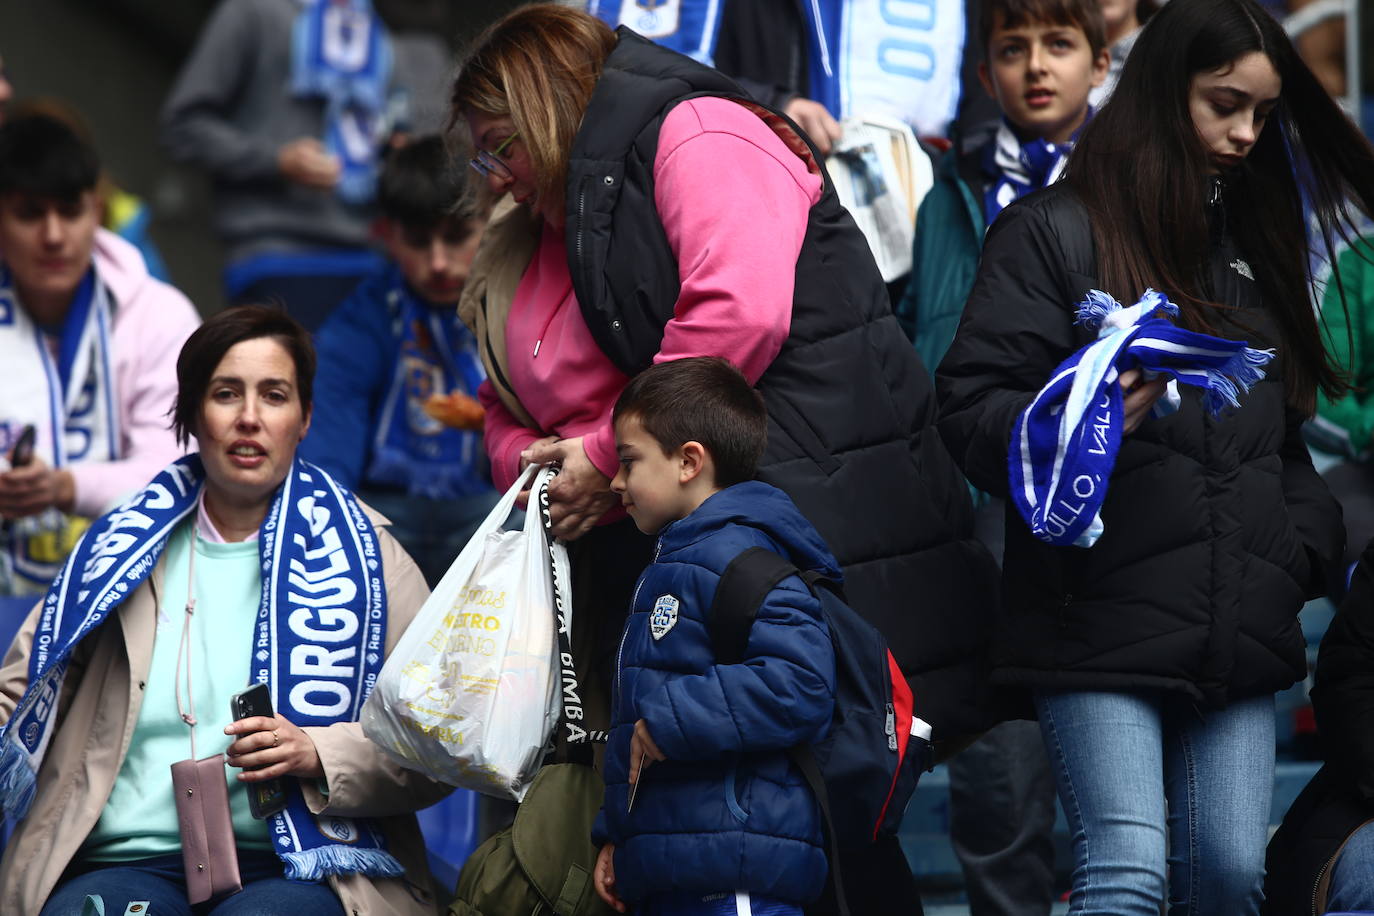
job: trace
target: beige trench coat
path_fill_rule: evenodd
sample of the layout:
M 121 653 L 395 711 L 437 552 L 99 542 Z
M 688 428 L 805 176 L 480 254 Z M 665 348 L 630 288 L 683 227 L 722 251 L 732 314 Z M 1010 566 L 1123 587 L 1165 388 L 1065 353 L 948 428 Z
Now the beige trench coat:
M 151 662 L 166 554 L 153 572 L 116 611 L 115 616 L 77 648 L 60 697 L 58 725 L 38 775 L 36 795 L 28 816 L 20 823 L 0 860 L 0 913 L 36 916 L 99 818 L 123 762 L 137 722 Z M 407 870 L 404 879 L 373 879 L 358 875 L 328 879 L 349 916 L 432 916 L 436 909 L 422 836 L 413 813 L 444 798 L 452 788 L 395 765 L 365 738 L 358 723 L 339 723 L 325 728 L 306 728 L 317 748 L 330 790 L 326 800 L 309 780 L 302 783 L 306 800 L 314 813 L 377 818 L 385 833 L 389 850 Z M 386 650 L 388 654 L 429 593 L 415 563 L 384 528 L 378 528 L 388 599 Z M 27 683 L 29 653 L 39 616 L 35 607 L 8 652 L 0 672 L 0 721 L 7 721 Z M 386 519 L 367 508 L 374 525 L 386 525 Z

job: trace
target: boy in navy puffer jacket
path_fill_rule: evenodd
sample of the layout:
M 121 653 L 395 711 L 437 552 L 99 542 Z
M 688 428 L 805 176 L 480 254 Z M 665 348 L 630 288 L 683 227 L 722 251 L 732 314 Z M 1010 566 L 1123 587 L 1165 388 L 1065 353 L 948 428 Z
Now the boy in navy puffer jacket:
M 823 738 L 833 715 L 835 670 L 834 654 L 818 601 L 797 576 L 783 581 L 760 604 L 741 664 L 716 665 L 707 616 L 720 575 L 738 554 L 755 545 L 777 552 L 802 570 L 816 570 L 838 580 L 839 567 L 820 536 L 781 490 L 752 480 L 767 432 L 762 400 L 737 371 L 720 358 L 690 358 L 656 365 L 634 378 L 615 405 L 614 426 L 621 467 L 611 485 L 642 532 L 659 535 L 654 561 L 639 578 L 618 653 L 610 738 L 606 756 L 606 796 L 592 835 L 600 851 L 594 878 L 598 894 L 617 910 L 649 916 L 744 914 L 791 916 L 822 891 L 827 868 L 818 806 L 802 775 L 788 762 L 787 749 Z

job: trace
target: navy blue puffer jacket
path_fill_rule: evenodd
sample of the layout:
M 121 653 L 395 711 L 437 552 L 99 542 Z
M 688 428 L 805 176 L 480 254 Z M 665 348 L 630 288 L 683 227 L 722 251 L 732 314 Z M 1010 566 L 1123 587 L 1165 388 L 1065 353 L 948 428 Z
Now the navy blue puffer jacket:
M 839 579 L 838 565 L 815 529 L 781 490 L 755 481 L 720 490 L 687 517 L 662 529 L 653 562 L 639 578 L 618 654 L 610 737 L 605 761 L 606 799 L 593 834 L 596 843 L 614 842 L 617 892 L 628 901 L 642 901 L 651 895 L 739 890 L 798 903 L 814 899 L 822 889 L 827 867 L 818 809 L 808 786 L 786 757 L 787 748 L 823 737 L 834 713 L 834 655 L 818 602 L 797 576 L 780 583 L 759 607 L 742 664 L 716 666 L 706 619 L 720 575 L 740 552 L 756 545 L 782 554 L 801 570 L 815 569 Z M 646 768 L 633 810 L 627 813 L 629 749 L 634 723 L 642 717 L 666 760 Z

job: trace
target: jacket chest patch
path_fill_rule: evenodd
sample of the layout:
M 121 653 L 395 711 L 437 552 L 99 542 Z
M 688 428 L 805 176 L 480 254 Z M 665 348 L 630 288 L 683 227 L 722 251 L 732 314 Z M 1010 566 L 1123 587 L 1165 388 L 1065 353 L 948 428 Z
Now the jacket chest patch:
M 679 599 L 669 593 L 657 598 L 649 618 L 649 625 L 652 638 L 657 641 L 669 632 L 676 624 L 678 619 Z

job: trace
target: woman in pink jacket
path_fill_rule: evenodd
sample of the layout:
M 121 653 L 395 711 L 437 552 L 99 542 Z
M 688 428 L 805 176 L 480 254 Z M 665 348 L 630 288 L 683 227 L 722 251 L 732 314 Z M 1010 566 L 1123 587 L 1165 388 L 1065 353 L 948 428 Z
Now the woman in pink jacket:
M 509 14 L 480 37 L 455 81 L 451 99 L 454 123 L 467 127 L 477 154 L 471 165 L 497 195 L 509 194 L 516 206 L 490 224 L 459 309 L 477 337 L 490 379 L 478 392 L 487 410 L 486 442 L 497 486 L 510 486 L 524 463 L 558 461 L 564 470 L 549 492 L 555 533 L 573 543 L 574 653 L 593 660 L 601 679 L 582 677 L 593 727 L 604 727 L 606 698 L 594 695 L 613 663 L 612 640 L 652 546 L 625 517 L 608 485 L 618 466 L 610 411 L 628 379 L 654 363 L 702 355 L 724 357 L 762 392 L 769 415 L 768 446 L 758 476 L 789 493 L 844 565 L 849 599 L 883 629 L 910 678 L 943 678 L 978 648 L 972 630 L 930 641 L 920 615 L 969 619 L 968 606 L 991 607 L 990 596 L 970 594 L 966 582 L 995 582 L 991 561 L 970 537 L 971 516 L 964 484 L 928 426 L 935 410 L 929 379 L 898 327 L 867 244 L 834 193 L 814 147 L 792 122 L 747 98 L 729 78 L 622 29 L 615 33 L 594 17 L 554 4 L 534 4 Z M 922 717 L 955 733 L 984 726 L 954 698 L 972 696 L 950 676 L 949 690 L 924 684 Z M 909 595 L 925 595 L 921 612 L 914 614 Z M 920 655 L 936 643 L 945 656 Z

